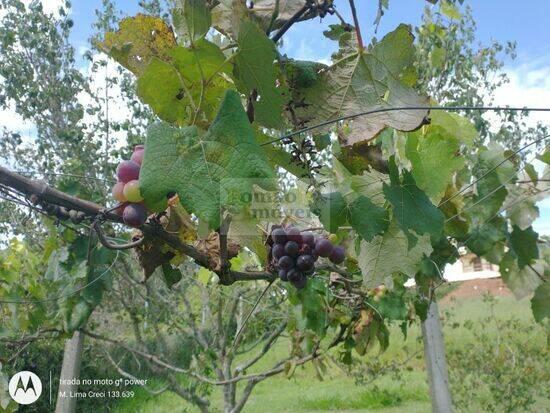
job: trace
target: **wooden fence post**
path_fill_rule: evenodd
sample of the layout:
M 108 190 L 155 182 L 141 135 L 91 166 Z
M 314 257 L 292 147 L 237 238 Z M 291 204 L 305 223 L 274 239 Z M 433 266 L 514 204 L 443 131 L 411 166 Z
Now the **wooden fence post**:
M 433 300 L 430 305 L 426 319 L 422 324 L 422 329 L 426 367 L 429 380 L 432 409 L 434 413 L 452 413 L 452 403 L 446 361 L 445 350 L 437 303 Z
M 65 346 L 62 367 L 60 377 L 60 381 L 57 398 L 55 413 L 74 413 L 76 410 L 77 397 L 71 397 L 71 392 L 74 392 L 78 390 L 78 386 L 70 384 L 62 384 L 64 379 L 65 380 L 79 379 L 84 336 L 80 331 L 75 331 L 72 338 L 66 341 Z

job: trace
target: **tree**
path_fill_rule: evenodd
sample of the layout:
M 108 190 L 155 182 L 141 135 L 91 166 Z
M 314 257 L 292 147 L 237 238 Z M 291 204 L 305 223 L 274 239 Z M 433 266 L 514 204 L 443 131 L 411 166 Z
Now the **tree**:
M 516 43 L 511 41 L 504 44 L 495 41 L 485 46 L 475 46 L 476 25 L 469 6 L 461 8 L 457 5 L 441 7 L 435 11 L 427 6 L 424 12 L 422 25 L 416 29 L 417 41 L 417 66 L 419 75 L 418 88 L 425 91 L 439 103 L 451 106 L 479 106 L 493 104 L 494 92 L 509 83 L 508 75 L 502 71 L 504 65 L 501 56 L 516 57 Z M 548 133 L 547 129 L 541 122 L 534 127 L 527 126 L 529 112 L 505 111 L 497 112 L 499 127 L 496 131 L 492 130 L 490 122 L 482 112 L 470 111 L 464 114 L 473 122 L 479 133 L 479 140 L 484 143 L 494 140 L 511 149 L 519 149 L 522 145 Z M 514 102 L 509 102 L 508 106 L 513 106 Z
M 499 145 L 491 134 L 481 135 L 465 116 L 429 108 L 429 69 L 416 74 L 418 59 L 411 28 L 403 24 L 380 40 L 364 43 L 353 1 L 349 1 L 354 24 L 331 25 L 324 35 L 340 45 L 330 66 L 280 56 L 276 45 L 289 28 L 304 19 L 336 13 L 334 2 L 288 2 L 283 11 L 271 6 L 246 8 L 241 2 L 180 1 L 172 11 L 172 26 L 159 16 L 140 14 L 120 20 L 118 30 L 106 33 L 95 45 L 135 75 L 137 95 L 160 120 L 148 127 L 135 202 L 120 205 L 107 198 L 90 201 L 0 167 L 0 192 L 33 210 L 74 224 L 49 248 L 47 277 L 38 289 L 14 284 L 12 277 L 0 291 L 5 302 L 35 301 L 62 287 L 70 298 L 63 305 L 51 304 L 56 317 L 36 319 L 28 330 L 41 335 L 45 325 L 59 333 L 78 330 L 139 355 L 168 380 L 170 387 L 205 410 L 209 408 L 198 382 L 223 386 L 227 411 L 240 411 L 257 381 L 319 357 L 324 349 L 339 345 L 341 361 L 350 363 L 352 351 L 362 356 L 377 343 L 383 350 L 388 343 L 387 323 L 423 319 L 446 264 L 455 261 L 462 246 L 500 266 L 505 281 L 519 297 L 535 292 L 533 307 L 537 319 L 544 320 L 548 259 L 531 225 L 538 212 L 531 200 L 544 196 L 548 188 L 520 153 L 546 138 L 540 137 L 513 152 Z M 197 302 L 176 296 L 165 303 L 153 288 L 154 278 L 163 274 L 167 284 L 188 288 L 201 271 L 211 271 L 218 283 L 206 286 L 211 297 L 229 296 L 231 310 L 245 291 L 240 285 L 261 282 L 276 283 L 281 296 L 288 299 L 289 319 L 286 323 L 293 347 L 290 357 L 269 371 L 250 376 L 231 368 L 232 354 L 226 343 L 198 339 L 200 331 L 218 331 L 218 339 L 240 340 L 233 310 L 222 320 L 206 317 L 205 330 L 192 328 Z M 123 283 L 115 268 L 121 251 L 133 249 L 143 270 L 147 291 L 161 311 L 152 326 L 161 346 L 165 309 L 182 301 L 189 325 L 180 336 L 196 339 L 200 371 L 177 367 L 164 357 L 151 353 L 135 328 L 136 349 L 84 327 L 94 310 L 108 305 L 103 296 L 113 293 L 130 317 L 139 315 L 140 301 L 127 300 L 125 294 L 138 294 L 138 286 L 116 291 Z M 339 253 L 316 263 L 314 273 L 291 272 L 275 259 L 278 239 L 300 240 L 302 256 L 314 258 L 304 245 L 308 230 L 317 232 L 316 255 L 328 256 L 333 247 L 326 238 L 340 245 Z M 295 176 L 295 188 L 281 190 L 278 182 L 280 168 Z M 192 377 L 190 389 L 181 389 L 169 370 Z M 252 251 L 255 266 L 241 268 L 232 260 Z M 146 209 L 149 217 L 126 219 L 116 211 Z M 247 380 L 247 385 L 239 400 L 233 382 Z M 415 277 L 416 290 L 405 289 L 406 279 Z M 295 256 L 298 246 L 287 244 L 284 253 Z M 204 359 L 209 349 L 218 355 L 213 362 Z M 457 62 L 444 74 L 449 80 L 457 69 Z M 287 227 L 281 235 L 281 224 L 298 223 L 299 229 Z M 484 84 L 485 78 L 475 77 L 473 85 Z M 104 18 L 105 28 L 112 22 L 112 14 Z M 179 277 L 183 265 L 193 268 Z M 267 331 L 261 322 L 255 334 Z M 14 316 L 9 307 L 2 317 Z M 331 159 L 323 163 L 320 151 Z M 539 158 L 548 163 L 548 151 Z M 223 317 L 224 311 L 209 311 Z M 211 36 L 213 30 L 224 36 Z

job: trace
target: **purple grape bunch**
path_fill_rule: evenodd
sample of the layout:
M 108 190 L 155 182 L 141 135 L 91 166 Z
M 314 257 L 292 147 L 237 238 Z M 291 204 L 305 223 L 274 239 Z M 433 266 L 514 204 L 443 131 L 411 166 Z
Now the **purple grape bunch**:
M 333 264 L 341 264 L 345 258 L 345 251 L 343 247 L 333 245 L 331 241 L 323 237 L 317 237 L 312 233 L 307 231 L 301 232 L 297 227 L 291 226 L 287 227 L 277 226 L 272 229 L 271 235 L 272 243 L 271 252 L 273 263 L 278 271 L 279 278 L 283 281 L 287 281 L 294 285 L 297 289 L 303 289 L 307 284 L 307 277 L 315 272 L 315 263 L 319 257 L 328 258 Z
M 144 145 L 136 145 L 130 160 L 123 160 L 118 166 L 116 172 L 117 178 L 117 182 L 112 189 L 112 195 L 114 199 L 120 203 L 120 207 L 114 211 L 122 216 L 123 220 L 127 225 L 134 227 L 139 227 L 144 224 L 149 213 L 143 203 L 143 198 L 141 195 L 139 184 L 139 175 L 144 153 Z

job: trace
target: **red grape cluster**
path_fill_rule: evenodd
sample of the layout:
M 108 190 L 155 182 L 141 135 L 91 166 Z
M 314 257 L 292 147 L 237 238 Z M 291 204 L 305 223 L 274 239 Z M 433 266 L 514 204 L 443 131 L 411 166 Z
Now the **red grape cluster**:
M 333 245 L 331 241 L 323 237 L 316 237 L 312 232 L 302 232 L 297 228 L 292 226 L 286 227 L 277 226 L 273 228 L 271 233 L 272 245 L 271 254 L 273 262 L 277 269 L 279 277 L 283 281 L 289 281 L 298 289 L 304 288 L 307 283 L 307 276 L 313 274 L 315 269 L 315 263 L 319 257 L 327 258 L 335 264 L 341 264 L 345 258 L 345 251 L 343 247 Z
M 118 182 L 112 187 L 112 194 L 115 200 L 121 203 L 121 208 L 117 211 L 121 212 L 124 221 L 128 226 L 138 227 L 144 224 L 147 218 L 147 210 L 143 203 L 143 198 L 141 195 L 139 184 L 139 175 L 144 153 L 144 145 L 136 145 L 130 160 L 123 160 L 118 166 L 116 171 Z

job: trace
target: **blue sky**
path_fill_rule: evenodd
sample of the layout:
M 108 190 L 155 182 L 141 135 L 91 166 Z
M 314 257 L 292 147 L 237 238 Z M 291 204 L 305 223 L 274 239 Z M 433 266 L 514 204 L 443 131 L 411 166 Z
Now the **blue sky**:
M 495 101 L 496 105 L 539 106 L 550 106 L 550 25 L 550 0 L 465 0 L 471 8 L 477 25 L 477 38 L 480 43 L 487 44 L 494 40 L 501 42 L 517 41 L 517 60 L 506 59 L 504 69 L 511 80 L 510 84 L 497 92 Z M 334 16 L 328 16 L 322 24 L 316 19 L 294 26 L 285 36 L 284 52 L 293 57 L 303 59 L 328 61 L 336 46 L 335 42 L 315 40 L 322 39 L 321 34 L 328 24 L 338 22 Z M 416 25 L 420 23 L 424 7 L 429 4 L 423 0 L 389 0 L 390 8 L 383 17 L 376 36 L 381 37 L 401 23 Z M 71 39 L 77 50 L 85 50 L 88 46 L 87 42 L 92 30 L 91 26 L 95 18 L 95 9 L 101 6 L 101 0 L 73 0 L 72 16 L 75 23 Z M 374 0 L 355 0 L 364 37 L 366 42 L 375 34 L 373 24 L 378 2 Z M 542 233 L 550 234 L 550 197 L 538 204 L 542 215 L 535 224 L 535 229 Z M 138 11 L 138 0 L 119 0 L 116 5 L 126 14 L 131 15 Z M 345 17 L 347 21 L 351 21 L 348 1 L 340 0 L 336 3 L 341 6 L 340 11 Z M 538 114 L 531 117 L 535 120 L 550 124 L 550 114 Z M 55 10 L 59 0 L 42 0 L 47 10 Z

